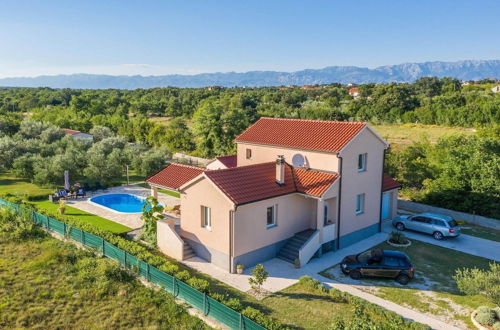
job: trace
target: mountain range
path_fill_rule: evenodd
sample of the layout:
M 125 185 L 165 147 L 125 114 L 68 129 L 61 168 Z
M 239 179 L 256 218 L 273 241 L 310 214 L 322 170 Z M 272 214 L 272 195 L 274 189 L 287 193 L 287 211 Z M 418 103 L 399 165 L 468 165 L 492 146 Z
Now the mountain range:
M 27 77 L 5 78 L 0 79 L 0 86 L 7 87 L 36 87 L 104 89 L 108 88 L 125 89 L 147 88 L 173 86 L 178 87 L 195 87 L 218 86 L 230 87 L 239 86 L 255 87 L 266 86 L 326 84 L 331 83 L 355 84 L 370 83 L 411 82 L 423 76 L 452 77 L 462 80 L 478 80 L 486 78 L 500 78 L 500 60 L 466 60 L 455 62 L 443 62 L 439 61 L 382 66 L 372 69 L 364 67 L 348 66 L 332 66 L 321 69 L 308 69 L 294 72 L 260 71 L 216 73 L 206 73 L 191 75 L 181 75 L 177 74 L 152 76 L 120 76 L 93 74 L 50 75 L 34 77 Z

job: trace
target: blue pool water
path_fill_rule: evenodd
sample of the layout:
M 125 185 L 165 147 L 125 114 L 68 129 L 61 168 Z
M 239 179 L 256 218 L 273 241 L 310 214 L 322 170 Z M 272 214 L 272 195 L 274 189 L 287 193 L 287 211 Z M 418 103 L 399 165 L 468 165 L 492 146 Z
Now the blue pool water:
M 128 194 L 108 194 L 91 198 L 90 201 L 114 210 L 119 212 L 128 213 L 138 213 L 142 212 L 142 208 L 146 201 L 145 199 L 134 195 Z

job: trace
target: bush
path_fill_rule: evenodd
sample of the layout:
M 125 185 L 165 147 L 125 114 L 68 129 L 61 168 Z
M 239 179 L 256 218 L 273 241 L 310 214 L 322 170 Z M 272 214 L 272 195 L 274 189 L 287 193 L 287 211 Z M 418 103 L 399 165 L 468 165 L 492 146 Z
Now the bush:
M 201 292 L 208 294 L 209 292 L 209 284 L 206 280 L 193 277 L 191 278 L 189 278 L 186 283 L 195 289 Z
M 495 311 L 491 310 L 486 311 L 488 312 L 482 311 L 477 313 L 476 316 L 476 320 L 480 323 L 484 325 L 492 326 L 496 321 L 496 315 Z
M 224 302 L 224 304 L 230 308 L 239 312 L 243 309 L 243 307 L 239 299 L 237 298 L 231 298 Z
M 188 271 L 186 270 L 182 270 L 184 271 L 177 272 L 174 276 L 178 279 L 184 282 L 186 282 L 190 279 L 190 275 Z
M 246 307 L 241 313 L 245 316 L 263 326 L 267 329 L 270 330 L 276 330 L 285 329 L 285 326 L 284 326 L 279 322 L 268 317 L 263 313 L 260 311 L 254 308 L 250 307 Z
M 405 235 L 402 232 L 398 231 L 392 231 L 389 236 L 389 242 L 396 244 L 402 244 L 400 245 L 407 244 L 409 242 Z
M 500 330 L 500 321 L 498 321 L 494 323 L 493 328 L 495 330 Z
M 328 291 L 324 285 L 317 280 L 309 276 L 303 276 L 299 279 L 299 283 L 308 287 L 315 290 L 325 293 Z

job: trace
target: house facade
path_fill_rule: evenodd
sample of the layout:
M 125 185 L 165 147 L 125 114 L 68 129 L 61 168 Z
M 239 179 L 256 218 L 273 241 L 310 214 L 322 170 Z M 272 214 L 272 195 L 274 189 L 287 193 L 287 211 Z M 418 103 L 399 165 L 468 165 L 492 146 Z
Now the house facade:
M 395 214 L 398 184 L 383 173 L 385 151 L 389 145 L 365 123 L 262 118 L 235 139 L 237 146 L 236 163 L 234 167 L 208 169 L 183 177 L 183 173 L 189 170 L 177 164 L 173 164 L 147 180 L 152 186 L 178 190 L 181 195 L 181 221 L 178 227 L 165 223 L 160 223 L 158 228 L 175 231 L 184 254 L 194 254 L 230 272 L 234 272 L 238 264 L 250 266 L 271 258 L 279 257 L 292 263 L 298 260 L 303 266 L 314 256 L 319 257 L 325 252 L 345 247 L 380 231 L 382 218 L 392 218 Z M 170 247 L 164 249 L 167 254 L 173 255 Z M 158 240 L 160 248 L 162 239 L 159 234 Z M 177 251 L 177 256 L 183 258 L 183 254 Z

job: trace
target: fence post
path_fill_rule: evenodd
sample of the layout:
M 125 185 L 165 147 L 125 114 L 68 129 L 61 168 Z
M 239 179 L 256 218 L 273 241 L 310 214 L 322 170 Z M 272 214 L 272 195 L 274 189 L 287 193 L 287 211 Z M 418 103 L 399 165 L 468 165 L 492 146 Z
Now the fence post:
M 147 280 L 150 281 L 151 281 L 150 276 L 150 266 L 148 262 L 147 265 Z
M 46 216 L 47 224 L 47 229 L 50 230 L 50 221 L 48 216 Z
M 172 292 L 173 296 L 176 297 L 177 297 L 176 290 L 176 279 L 173 275 L 172 277 L 173 281 Z
M 245 329 L 243 316 L 240 312 L 239 315 L 239 329 L 244 329 L 244 327 Z
M 68 237 L 67 234 L 67 228 L 66 223 L 63 222 L 63 229 L 64 237 L 68 238 L 66 237 Z
M 205 292 L 204 294 L 203 310 L 204 315 L 206 316 L 208 314 L 207 311 L 207 296 Z
M 102 252 L 103 256 L 106 256 L 105 251 L 105 241 L 106 240 L 102 239 Z
M 81 229 L 80 228 L 81 232 L 81 242 L 84 246 L 85 244 L 85 238 L 84 231 Z
M 127 265 L 127 253 L 128 252 L 124 251 L 124 265 L 127 269 L 128 268 Z

